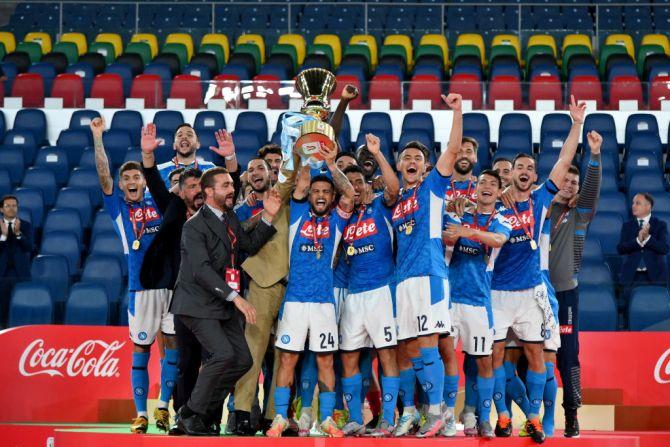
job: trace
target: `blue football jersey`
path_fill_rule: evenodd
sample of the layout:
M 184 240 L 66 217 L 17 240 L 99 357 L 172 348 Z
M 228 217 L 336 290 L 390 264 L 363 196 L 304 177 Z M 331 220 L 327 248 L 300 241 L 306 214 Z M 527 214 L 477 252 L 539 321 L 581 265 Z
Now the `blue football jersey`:
M 194 162 L 188 165 L 182 164 L 177 162 L 175 157 L 171 161 L 165 162 L 157 165 L 157 168 L 163 180 L 168 188 L 170 188 L 169 174 L 176 169 L 181 168 L 188 169 L 195 168 L 199 169 L 203 172 L 217 166 L 215 164 L 209 161 L 196 159 Z
M 129 203 L 125 201 L 123 194 L 115 184 L 111 195 L 103 195 L 104 206 L 112 219 L 116 232 L 120 237 L 128 265 L 128 286 L 130 291 L 138 291 L 143 290 L 139 278 L 144 256 L 159 229 L 162 222 L 162 217 L 156 205 L 150 196 L 146 195 L 141 203 Z M 134 241 L 139 238 L 139 249 L 133 249 Z
M 383 195 L 378 195 L 371 204 L 354 212 L 345 228 L 343 238 L 344 251 L 350 264 L 349 283 L 349 293 L 358 293 L 376 289 L 389 284 L 394 273 L 393 248 L 393 228 L 391 224 L 392 209 L 386 206 Z
M 558 190 L 551 180 L 548 180 L 531 193 L 530 201 L 516 203 L 517 213 L 500 205 L 498 212 L 504 216 L 511 224 L 512 230 L 509 240 L 502 248 L 498 261 L 495 265 L 492 282 L 492 289 L 509 291 L 522 290 L 532 288 L 542 283 L 540 268 L 540 255 L 539 244 L 541 233 L 549 207 L 554 196 Z M 532 250 L 530 239 L 524 230 L 524 227 L 531 233 L 538 249 Z
M 257 200 L 255 206 L 250 206 L 246 201 L 246 200 L 235 206 L 234 210 L 240 222 L 243 222 L 263 211 L 264 204 L 262 200 Z
M 289 270 L 288 285 L 285 295 L 286 302 L 334 303 L 333 290 L 333 266 L 336 249 L 347 221 L 351 216 L 336 208 L 321 218 L 311 213 L 310 204 L 307 199 L 299 201 L 292 199 L 290 206 L 289 250 Z
M 343 250 L 338 260 L 336 266 L 334 270 L 333 287 L 341 289 L 348 289 L 349 284 L 350 267 Z
M 434 276 L 448 279 L 448 273 L 444 258 L 444 250 L 441 238 L 441 234 L 446 191 L 449 184 L 450 178 L 441 175 L 437 169 L 433 169 L 420 185 L 408 190 L 402 190 L 398 202 L 394 208 L 392 216 L 392 223 L 396 233 L 397 243 L 396 272 L 396 279 L 398 284 L 406 279 L 411 277 Z

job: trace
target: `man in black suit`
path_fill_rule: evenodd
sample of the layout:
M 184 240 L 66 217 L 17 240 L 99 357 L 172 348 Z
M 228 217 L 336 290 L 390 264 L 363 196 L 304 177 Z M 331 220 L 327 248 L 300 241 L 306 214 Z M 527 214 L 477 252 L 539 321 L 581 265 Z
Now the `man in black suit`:
M 27 222 L 21 221 L 18 217 L 18 200 L 15 196 L 7 195 L 2 200 L 0 207 L 2 214 L 0 221 L 0 298 L 0 312 L 3 317 L 7 315 L 7 310 L 13 286 L 18 282 L 30 278 L 30 261 L 33 248 L 32 226 Z
M 667 226 L 665 222 L 651 215 L 654 201 L 652 196 L 647 193 L 641 193 L 634 196 L 632 206 L 633 219 L 625 223 L 621 230 L 620 242 L 617 247 L 618 253 L 625 256 L 621 271 L 620 280 L 625 289 L 625 294 L 627 298 L 631 289 L 637 285 L 650 284 L 667 285 L 667 269 L 665 257 L 669 251 Z
M 249 234 L 245 233 L 233 210 L 235 193 L 232 178 L 225 168 L 214 168 L 205 172 L 201 179 L 201 188 L 206 204 L 183 226 L 181 242 L 181 262 L 171 310 L 196 337 L 209 356 L 204 362 L 196 383 L 187 404 L 180 408 L 178 427 L 188 435 L 215 435 L 212 425 L 217 408 L 222 402 L 222 397 L 252 365 L 252 359 L 244 334 L 244 321 L 254 325 L 256 317 L 255 308 L 240 296 L 239 252 L 243 251 L 250 255 L 254 254 L 276 233 L 271 223 L 281 204 L 278 193 L 269 191 L 263 200 L 264 208 L 261 223 Z

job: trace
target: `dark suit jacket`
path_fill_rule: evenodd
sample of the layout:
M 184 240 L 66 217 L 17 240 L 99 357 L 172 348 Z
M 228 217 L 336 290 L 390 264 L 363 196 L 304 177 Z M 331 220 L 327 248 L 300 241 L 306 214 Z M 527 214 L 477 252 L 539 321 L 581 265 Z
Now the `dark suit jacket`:
M 667 279 L 667 269 L 665 257 L 669 250 L 668 239 L 668 232 L 666 223 L 656 218 L 652 214 L 650 221 L 650 239 L 643 248 L 636 241 L 639 231 L 638 219 L 635 219 L 625 222 L 621 230 L 620 242 L 617 247 L 618 253 L 625 256 L 621 271 L 620 279 L 623 284 L 631 283 L 640 264 L 643 259 L 650 279 L 656 283 L 666 283 Z
M 30 267 L 31 255 L 34 248 L 33 239 L 33 230 L 30 223 L 22 219 L 20 224 L 21 234 L 21 238 L 17 239 L 13 234 L 9 236 L 7 240 L 0 242 L 0 278 L 4 277 L 10 262 L 10 256 L 13 261 L 14 267 L 19 277 L 27 279 L 30 278 Z M 1 220 L 3 215 L 0 215 Z
M 225 269 L 231 267 L 231 245 L 225 225 L 210 209 L 207 205 L 203 206 L 183 227 L 181 241 L 181 263 L 176 286 L 171 305 L 171 312 L 176 315 L 183 315 L 197 318 L 226 320 L 233 316 L 235 311 L 234 305 L 225 299 L 233 292 L 225 280 Z M 275 233 L 275 228 L 262 222 L 258 224 L 250 234 L 244 232 L 234 212 L 230 209 L 227 213 L 229 224 L 237 239 L 234 252 L 235 258 L 239 260 L 239 250 L 251 255 L 255 254 Z

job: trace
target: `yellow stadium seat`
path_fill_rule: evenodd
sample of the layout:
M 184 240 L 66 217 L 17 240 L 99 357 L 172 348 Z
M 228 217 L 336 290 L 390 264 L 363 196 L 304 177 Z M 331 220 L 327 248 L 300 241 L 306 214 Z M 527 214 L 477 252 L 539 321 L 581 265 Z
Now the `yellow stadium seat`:
M 230 51 L 230 47 L 228 37 L 224 34 L 213 33 L 209 33 L 204 35 L 202 39 L 201 44 L 215 44 L 219 45 L 223 49 L 224 57 L 225 62 L 227 63 L 229 58 Z
M 120 35 L 115 33 L 100 33 L 95 37 L 95 42 L 104 42 L 109 43 L 113 45 L 116 57 L 117 57 L 123 53 L 123 43 L 122 39 Z
M 340 39 L 338 35 L 332 34 L 320 34 L 315 37 L 313 41 L 313 45 L 319 45 L 321 44 L 330 46 L 332 48 L 334 60 L 334 68 L 339 66 L 341 62 L 342 56 L 342 48 Z
M 553 36 L 549 35 L 543 35 L 535 34 L 537 35 L 532 35 L 529 39 L 527 44 L 527 48 L 537 45 L 544 45 L 549 46 L 553 49 L 554 57 L 557 57 L 557 47 L 556 42 Z
M 612 34 L 607 37 L 605 41 L 605 45 L 621 45 L 625 47 L 627 52 L 634 61 L 636 57 L 634 44 L 631 36 L 627 34 Z
M 279 37 L 277 44 L 287 44 L 292 45 L 296 48 L 296 52 L 298 57 L 298 64 L 302 65 L 306 55 L 306 42 L 303 36 L 299 34 L 284 34 Z
M 407 60 L 408 68 L 412 67 L 413 61 L 413 51 L 412 42 L 409 36 L 402 34 L 397 34 L 393 35 L 387 35 L 384 40 L 383 45 L 399 45 L 404 47 L 406 51 L 407 55 Z
M 659 45 L 663 47 L 665 54 L 670 55 L 670 42 L 667 36 L 662 34 L 646 34 L 643 38 L 640 45 Z
M 562 45 L 562 53 L 568 47 L 574 45 L 580 45 L 587 46 L 592 53 L 593 53 L 591 40 L 590 36 L 583 34 L 569 34 L 564 37 Z
M 518 36 L 510 34 L 501 34 L 494 36 L 491 45 L 492 47 L 498 45 L 508 45 L 513 46 L 517 54 L 517 59 L 521 60 L 521 48 Z
M 64 33 L 61 37 L 60 42 L 71 42 L 77 44 L 78 53 L 80 56 L 86 53 L 88 49 L 86 37 L 83 33 L 72 32 L 70 33 Z
M 45 54 L 52 52 L 52 41 L 51 37 L 48 33 L 42 32 L 29 32 L 24 36 L 24 41 L 29 42 L 34 42 L 39 43 L 42 49 L 42 53 Z
M 165 44 L 174 43 L 179 43 L 185 45 L 187 49 L 187 57 L 189 61 L 193 55 L 194 49 L 194 44 L 193 39 L 191 35 L 186 33 L 172 33 L 167 36 Z
M 370 51 L 370 56 L 371 58 L 370 62 L 373 70 L 377 67 L 378 59 L 378 49 L 376 40 L 374 36 L 362 34 L 357 35 L 353 35 L 349 41 L 349 45 L 363 45 L 367 46 Z
M 479 34 L 473 33 L 465 33 L 459 35 L 455 46 L 466 45 L 473 45 L 478 47 L 480 51 L 483 67 L 486 63 L 485 48 L 483 37 Z
M 159 48 L 158 44 L 158 40 L 155 34 L 149 33 L 137 33 L 132 36 L 131 42 L 145 42 L 150 46 L 151 50 L 151 57 L 154 58 L 158 53 Z
M 449 63 L 449 49 L 446 37 L 440 34 L 427 34 L 422 36 L 419 45 L 434 45 L 439 46 L 442 50 L 444 62 L 447 67 Z
M 16 48 L 16 40 L 14 34 L 11 32 L 4 31 L 0 33 L 0 42 L 4 45 L 6 53 L 14 52 Z
M 249 43 L 254 44 L 259 47 L 261 59 L 261 64 L 265 64 L 265 56 L 266 52 L 265 48 L 265 44 L 263 36 L 258 34 L 241 34 L 237 40 L 236 45 L 245 44 Z

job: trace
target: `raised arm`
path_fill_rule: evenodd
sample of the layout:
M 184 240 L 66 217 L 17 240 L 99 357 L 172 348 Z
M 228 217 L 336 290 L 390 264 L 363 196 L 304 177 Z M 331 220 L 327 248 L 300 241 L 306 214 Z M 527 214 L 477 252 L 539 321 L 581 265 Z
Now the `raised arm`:
M 347 107 L 350 101 L 356 98 L 359 94 L 358 90 L 355 86 L 351 85 L 346 85 L 342 92 L 340 101 L 335 111 L 330 119 L 329 123 L 333 128 L 337 140 L 339 135 Z
M 277 182 L 272 188 L 279 192 L 282 203 L 286 203 L 290 200 L 291 192 L 293 189 L 297 177 L 300 164 L 300 156 L 295 153 L 292 154 L 293 170 L 286 169 L 290 162 L 290 160 L 285 160 L 282 164 Z
M 109 161 L 104 148 L 102 136 L 105 128 L 105 123 L 104 118 L 98 117 L 93 119 L 90 125 L 91 131 L 93 135 L 96 170 L 98 174 L 100 184 L 102 190 L 105 195 L 111 195 L 113 191 L 113 179 L 110 172 Z
M 582 188 L 577 201 L 578 220 L 589 223 L 594 216 L 599 197 L 602 174 L 602 168 L 600 152 L 603 139 L 596 131 L 592 131 L 587 134 L 590 150 L 590 158 Z
M 399 192 L 399 181 L 393 169 L 381 151 L 380 144 L 380 139 L 376 136 L 372 134 L 366 134 L 366 144 L 367 148 L 373 155 L 379 166 L 382 173 L 382 178 L 385 185 L 384 192 L 384 200 L 387 205 L 392 205 L 396 202 Z
M 293 192 L 293 198 L 296 200 L 302 200 L 308 196 L 311 177 L 311 169 L 310 165 L 300 166 L 300 170 L 297 177 L 296 182 L 295 188 Z
M 559 157 L 548 178 L 556 185 L 561 185 L 566 174 L 571 165 L 577 149 L 579 141 L 579 137 L 584 120 L 586 109 L 586 104 L 584 101 L 576 102 L 575 98 L 571 94 L 571 101 L 569 107 L 570 111 L 570 115 L 573 121 L 570 131 L 566 139 L 560 152 Z
M 462 142 L 463 129 L 462 98 L 460 94 L 451 93 L 448 96 L 442 95 L 443 100 L 453 112 L 452 126 L 446 152 L 442 152 L 437 162 L 435 167 L 442 176 L 446 177 L 452 175 L 453 171 L 453 166 L 455 162 Z
M 236 156 L 235 148 L 232 135 L 225 130 L 220 129 L 215 132 L 215 136 L 218 146 L 211 146 L 208 148 L 220 156 L 225 159 L 225 167 L 230 172 L 237 172 L 239 167 Z
M 336 149 L 331 149 L 321 145 L 320 152 L 324 158 L 330 172 L 337 191 L 341 194 L 339 202 L 339 208 L 348 213 L 352 211 L 354 206 L 354 198 L 355 192 L 353 187 L 346 176 L 337 166 L 335 160 L 337 153 Z

